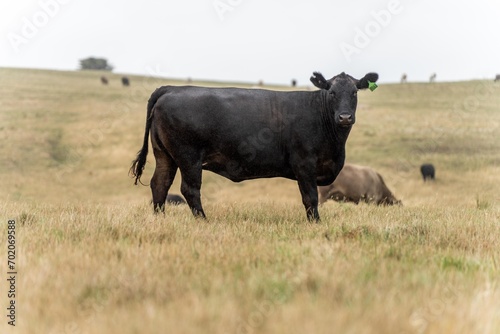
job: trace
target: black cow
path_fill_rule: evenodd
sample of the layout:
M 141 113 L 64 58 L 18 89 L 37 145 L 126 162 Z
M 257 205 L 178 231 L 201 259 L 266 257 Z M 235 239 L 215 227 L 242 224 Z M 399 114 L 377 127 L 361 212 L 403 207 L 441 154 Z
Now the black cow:
M 101 79 L 100 77 L 101 82 L 103 85 L 107 85 L 108 84 L 108 80 L 105 76 L 101 76 Z
M 357 90 L 369 88 L 373 90 L 379 74 L 369 73 L 359 80 L 342 73 L 328 80 L 315 71 L 310 81 L 321 90 L 283 92 L 259 89 L 213 88 L 186 86 L 164 86 L 156 89 L 148 101 L 145 131 L 142 148 L 133 162 L 130 170 L 135 179 L 135 185 L 140 180 L 147 158 L 149 131 L 157 166 L 151 181 L 153 204 L 156 211 L 163 211 L 165 199 L 179 167 L 182 177 L 181 191 L 195 216 L 205 217 L 200 198 L 200 192 L 203 169 L 212 171 L 235 182 L 259 178 L 282 177 L 297 180 L 308 219 L 319 221 L 317 185 L 327 185 L 333 182 L 344 165 L 346 141 L 354 123 L 357 104 Z
M 494 82 L 500 81 L 500 74 L 497 74 L 494 80 Z
M 420 168 L 421 172 L 424 182 L 429 178 L 432 180 L 435 180 L 435 169 L 433 165 L 431 164 L 422 164 Z
M 168 194 L 166 198 L 166 200 L 167 204 L 176 205 L 186 204 L 186 202 L 182 196 L 175 194 Z
M 130 85 L 130 81 L 128 77 L 125 76 L 121 78 L 122 84 L 124 86 L 128 86 Z

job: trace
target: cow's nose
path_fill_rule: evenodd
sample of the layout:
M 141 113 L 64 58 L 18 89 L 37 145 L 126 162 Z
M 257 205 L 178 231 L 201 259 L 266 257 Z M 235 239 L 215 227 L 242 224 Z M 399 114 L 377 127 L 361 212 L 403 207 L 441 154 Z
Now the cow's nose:
M 352 115 L 350 114 L 340 114 L 339 117 L 339 123 L 343 125 L 348 125 L 352 124 Z

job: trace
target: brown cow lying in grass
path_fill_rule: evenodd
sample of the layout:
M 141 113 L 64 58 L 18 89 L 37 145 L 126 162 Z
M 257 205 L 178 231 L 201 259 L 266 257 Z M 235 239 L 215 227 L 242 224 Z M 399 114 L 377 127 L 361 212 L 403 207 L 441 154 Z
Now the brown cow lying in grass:
M 321 205 L 329 199 L 335 200 L 339 202 L 353 202 L 357 204 L 361 201 L 369 203 L 375 203 L 378 205 L 402 205 L 401 201 L 396 199 L 386 185 L 381 175 L 369 167 L 350 164 L 346 163 L 333 183 L 327 186 L 318 186 L 319 202 Z

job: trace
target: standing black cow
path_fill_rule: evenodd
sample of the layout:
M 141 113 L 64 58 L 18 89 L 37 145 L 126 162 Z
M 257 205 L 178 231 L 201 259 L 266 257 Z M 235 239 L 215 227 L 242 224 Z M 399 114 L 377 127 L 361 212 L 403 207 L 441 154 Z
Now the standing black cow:
M 164 211 L 165 199 L 179 167 L 182 177 L 181 191 L 195 216 L 205 217 L 200 198 L 200 192 L 203 169 L 212 171 L 235 182 L 259 178 L 282 177 L 297 180 L 308 219 L 319 221 L 317 185 L 327 185 L 333 182 L 344 165 L 346 141 L 354 123 L 357 104 L 357 90 L 369 88 L 373 90 L 378 77 L 377 73 L 369 73 L 359 80 L 342 73 L 328 80 L 315 71 L 310 81 L 321 90 L 311 92 L 305 91 L 282 92 L 258 89 L 219 88 L 162 86 L 156 90 L 148 101 L 146 123 L 143 145 L 130 169 L 136 184 L 140 180 L 147 158 L 149 131 L 156 162 L 156 167 L 151 183 L 154 209 Z
M 122 84 L 124 86 L 128 86 L 130 85 L 130 81 L 128 77 L 125 76 L 121 78 Z
M 432 180 L 435 180 L 435 169 L 433 165 L 431 164 L 422 164 L 420 168 L 421 172 L 424 182 L 429 178 Z

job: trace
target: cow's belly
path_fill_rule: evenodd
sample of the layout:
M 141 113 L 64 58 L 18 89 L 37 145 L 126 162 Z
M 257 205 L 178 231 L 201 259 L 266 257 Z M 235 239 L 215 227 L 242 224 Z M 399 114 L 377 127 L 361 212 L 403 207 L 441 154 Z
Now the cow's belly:
M 331 184 L 335 181 L 336 177 L 333 173 L 331 173 L 327 175 L 322 175 L 317 177 L 317 185 L 320 186 L 327 186 Z
M 296 179 L 289 165 L 282 159 L 278 156 L 276 156 L 272 159 L 261 156 L 257 156 L 249 162 L 244 159 L 235 159 L 220 153 L 213 153 L 207 155 L 203 162 L 202 167 L 204 170 L 208 170 L 227 178 L 235 182 L 240 182 L 246 180 L 262 178 L 285 177 L 283 178 Z
M 320 186 L 326 186 L 331 184 L 334 182 L 340 171 L 340 168 L 336 168 L 338 163 L 329 162 L 328 164 L 323 164 L 317 167 L 316 174 L 317 172 L 317 185 Z

